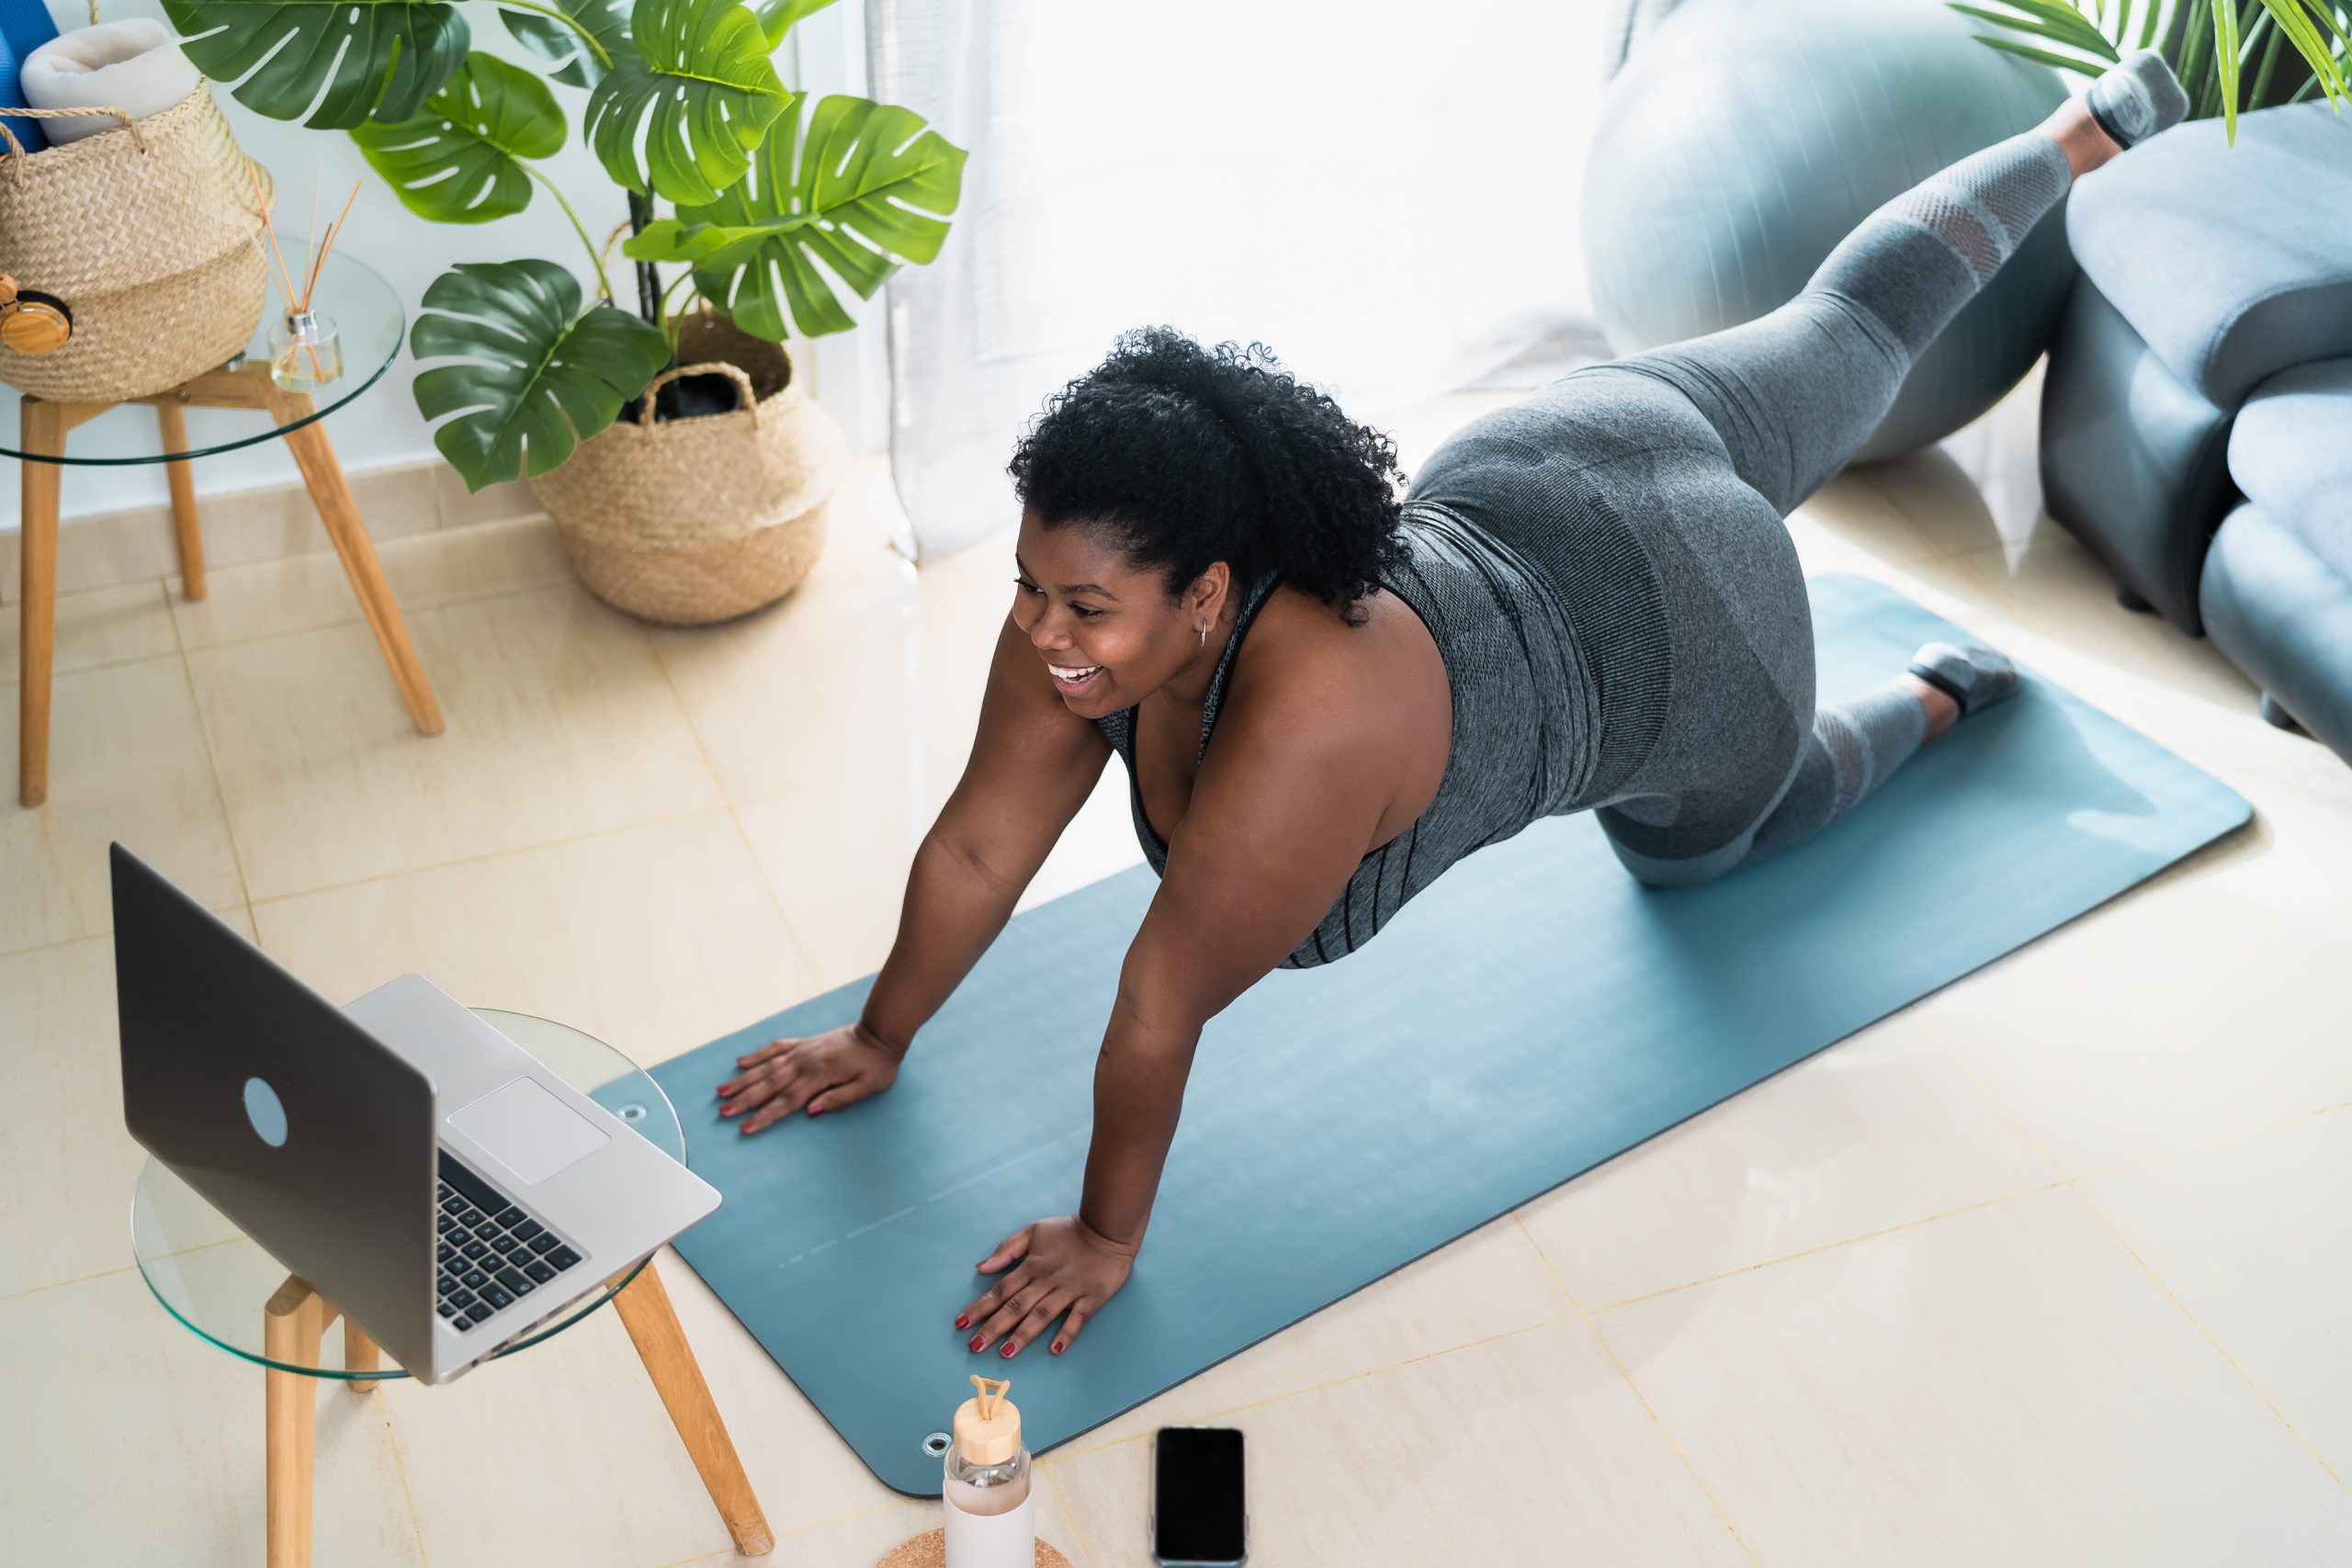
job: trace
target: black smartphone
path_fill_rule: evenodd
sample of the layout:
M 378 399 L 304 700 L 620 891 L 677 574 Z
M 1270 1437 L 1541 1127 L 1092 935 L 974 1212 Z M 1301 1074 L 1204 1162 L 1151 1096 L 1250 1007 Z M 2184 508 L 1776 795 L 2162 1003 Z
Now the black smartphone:
M 1237 1568 L 1247 1561 L 1248 1519 L 1245 1497 L 1243 1437 L 1238 1429 L 1193 1427 L 1160 1427 L 1155 1440 L 1151 1524 L 1155 1562 L 1164 1568 Z

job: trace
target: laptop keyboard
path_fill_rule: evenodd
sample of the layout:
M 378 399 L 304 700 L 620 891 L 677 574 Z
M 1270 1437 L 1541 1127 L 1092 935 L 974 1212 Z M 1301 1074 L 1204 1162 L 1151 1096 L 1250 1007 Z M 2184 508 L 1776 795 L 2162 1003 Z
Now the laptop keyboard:
M 444 1149 L 439 1152 L 437 1277 L 437 1314 L 461 1333 L 481 1323 L 498 1310 L 549 1283 L 582 1261 L 577 1252 Z

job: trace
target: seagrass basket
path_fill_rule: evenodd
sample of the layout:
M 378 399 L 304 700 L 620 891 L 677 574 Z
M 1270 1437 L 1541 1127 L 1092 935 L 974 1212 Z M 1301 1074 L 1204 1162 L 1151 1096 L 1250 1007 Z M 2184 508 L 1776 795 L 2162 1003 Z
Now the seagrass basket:
M 682 364 L 654 378 L 634 419 L 626 417 L 579 447 L 564 465 L 529 482 L 582 581 L 600 598 L 643 619 L 673 626 L 707 625 L 748 614 L 789 593 L 814 566 L 825 541 L 826 506 L 839 479 L 844 441 L 836 423 L 800 389 L 784 347 L 752 337 L 714 313 L 688 317 L 679 337 Z M 656 422 L 655 395 L 671 379 L 700 373 L 722 373 L 736 383 L 741 405 L 732 412 Z
M 252 168 L 259 173 L 264 202 L 272 187 L 267 174 L 243 157 L 206 83 L 173 107 L 136 121 L 119 109 L 13 111 L 45 118 L 81 113 L 115 116 L 120 127 L 53 148 L 28 153 L 0 118 L 0 268 L 22 288 L 61 299 L 72 314 L 72 332 L 64 344 L 47 354 L 23 354 L 0 345 L 0 381 L 51 400 L 119 401 L 160 392 L 223 364 L 247 346 L 261 318 L 268 288 Z

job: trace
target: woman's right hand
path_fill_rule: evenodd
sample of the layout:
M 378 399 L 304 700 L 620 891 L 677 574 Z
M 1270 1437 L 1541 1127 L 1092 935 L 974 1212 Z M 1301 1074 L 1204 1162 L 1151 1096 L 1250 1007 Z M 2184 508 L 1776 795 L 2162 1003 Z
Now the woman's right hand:
M 748 1135 L 803 1109 L 812 1117 L 840 1109 L 886 1090 L 896 1081 L 902 1054 L 857 1023 L 803 1038 L 778 1040 L 738 1059 L 741 1074 L 718 1088 L 723 1117 L 744 1115 L 739 1130 Z

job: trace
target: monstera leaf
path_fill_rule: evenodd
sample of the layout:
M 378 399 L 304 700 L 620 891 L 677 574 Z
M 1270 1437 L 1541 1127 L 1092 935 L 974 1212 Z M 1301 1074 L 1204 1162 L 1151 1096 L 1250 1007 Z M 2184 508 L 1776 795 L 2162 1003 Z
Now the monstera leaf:
M 532 197 L 532 181 L 520 160 L 547 158 L 561 149 L 566 136 L 565 120 L 551 91 L 539 77 L 478 51 L 468 55 L 459 72 L 426 103 L 422 117 L 395 123 L 370 122 L 349 131 L 367 160 L 411 210 L 430 220 L 468 223 L 487 221 L 524 210 Z
M 789 28 L 802 19 L 828 7 L 835 0 L 760 0 L 755 8 L 763 33 L 771 50 L 778 46 Z
M 608 428 L 624 400 L 639 394 L 672 355 L 664 333 L 639 318 L 601 303 L 582 310 L 580 287 L 569 272 L 541 259 L 458 265 L 429 285 L 410 343 L 418 359 L 443 357 L 467 361 L 424 369 L 413 383 L 416 405 L 428 421 L 452 415 L 435 428 L 435 444 L 473 490 L 522 474 L 542 475 L 567 460 L 577 444 Z
M 243 105 L 271 118 L 295 119 L 311 110 L 306 126 L 349 130 L 374 116 L 391 120 L 412 119 L 459 66 L 468 51 L 470 31 L 455 6 L 434 0 L 164 0 L 165 13 L 183 39 L 183 51 L 204 74 L 222 82 L 237 81 L 232 93 Z
M 549 73 L 552 79 L 576 87 L 594 88 L 632 47 L 629 39 L 630 0 L 545 0 L 548 6 L 571 18 L 579 31 L 543 13 L 503 8 L 500 14 L 510 33 L 525 46 L 560 66 Z
M 612 179 L 633 191 L 651 190 L 678 203 L 707 203 L 741 176 L 769 125 L 793 100 L 768 60 L 769 47 L 752 11 L 736 0 L 636 0 L 630 28 L 634 48 L 597 84 L 587 109 L 587 134 Z
M 743 181 L 706 205 L 679 207 L 679 217 L 653 222 L 623 247 L 636 260 L 692 263 L 698 290 L 746 331 L 775 342 L 793 325 L 808 337 L 847 330 L 855 323 L 816 264 L 820 261 L 861 298 L 869 298 L 901 262 L 928 263 L 937 255 L 958 200 L 965 152 L 952 145 L 910 109 L 835 95 L 819 102 L 803 135 L 797 112 L 775 123 Z

